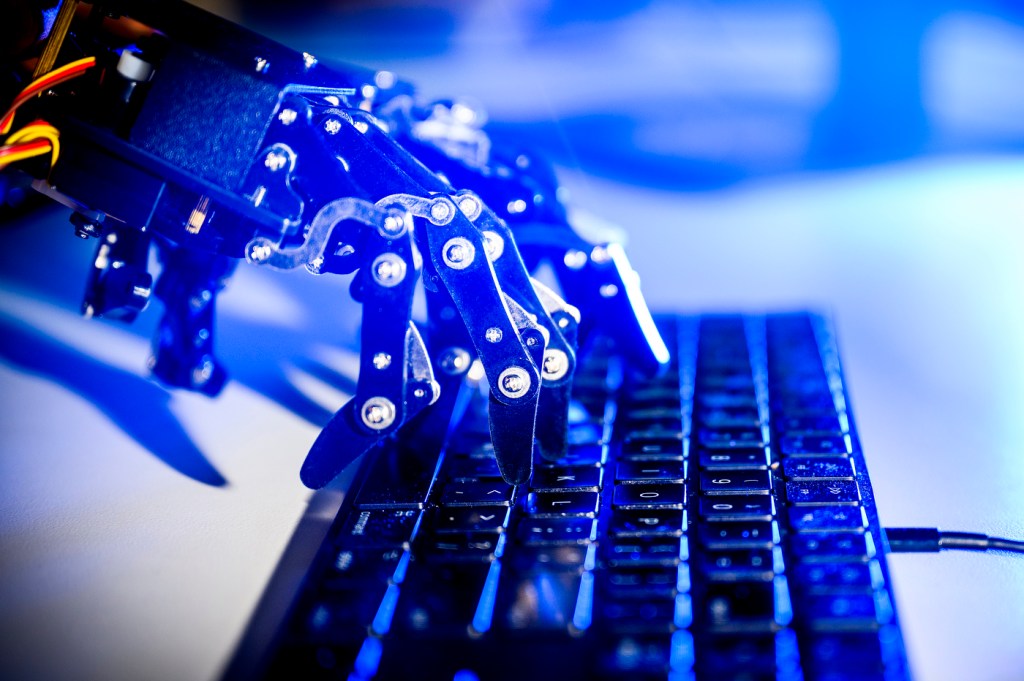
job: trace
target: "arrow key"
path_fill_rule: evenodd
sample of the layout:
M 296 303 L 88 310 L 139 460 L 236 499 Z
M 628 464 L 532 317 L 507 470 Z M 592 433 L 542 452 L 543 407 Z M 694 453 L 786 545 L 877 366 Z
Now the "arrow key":
M 445 486 L 441 500 L 442 506 L 509 506 L 513 490 L 512 486 L 500 481 L 490 482 L 483 482 L 468 480 L 459 480 L 450 482 Z
M 501 532 L 507 514 L 507 509 L 492 506 L 474 507 L 451 506 L 438 510 L 435 519 L 434 532 L 441 533 L 490 532 Z

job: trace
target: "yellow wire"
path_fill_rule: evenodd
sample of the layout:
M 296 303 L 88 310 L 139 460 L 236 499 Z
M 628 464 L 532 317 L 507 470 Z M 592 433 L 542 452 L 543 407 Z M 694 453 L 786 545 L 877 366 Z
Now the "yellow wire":
M 60 150 L 59 137 L 59 131 L 54 127 L 48 124 L 35 123 L 27 126 L 8 136 L 5 142 L 8 145 L 32 141 L 43 138 L 49 141 L 52 153 L 51 158 L 51 168 L 55 165 L 58 159 Z
M 51 150 L 46 148 L 40 148 L 38 149 L 15 152 L 0 158 L 0 170 L 4 169 L 11 163 L 50 153 Z

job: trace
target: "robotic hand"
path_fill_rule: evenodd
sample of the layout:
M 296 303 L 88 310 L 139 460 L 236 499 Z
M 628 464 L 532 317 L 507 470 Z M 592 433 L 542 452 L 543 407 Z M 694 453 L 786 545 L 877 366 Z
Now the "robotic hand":
M 99 238 L 82 312 L 131 321 L 155 292 L 165 305 L 150 367 L 164 383 L 216 395 L 228 376 L 212 352 L 215 298 L 239 260 L 276 270 L 304 267 L 312 273 L 355 273 L 350 292 L 363 305 L 360 368 L 355 396 L 338 410 L 313 444 L 300 475 L 308 487 L 324 487 L 353 459 L 404 426 L 427 436 L 444 432 L 466 373 L 479 359 L 491 394 L 488 415 L 495 457 L 504 478 L 515 485 L 530 479 L 535 447 L 543 457 L 559 458 L 567 448 L 570 397 L 577 350 L 598 334 L 609 337 L 634 365 L 654 374 L 669 360 L 621 246 L 614 243 L 590 243 L 575 230 L 559 200 L 553 171 L 528 153 L 492 148 L 479 112 L 459 102 L 417 103 L 412 88 L 385 72 L 328 69 L 307 53 L 297 53 L 179 1 L 112 0 L 89 6 L 65 0 L 35 66 L 34 79 L 16 96 L 1 123 L 0 167 L 34 176 L 33 188 L 71 207 L 77 235 Z M 553 265 L 566 300 L 530 275 L 542 261 Z M 424 337 L 413 317 L 413 296 L 422 281 L 428 303 Z M 155 286 L 147 268 L 150 247 L 156 247 L 163 266 Z

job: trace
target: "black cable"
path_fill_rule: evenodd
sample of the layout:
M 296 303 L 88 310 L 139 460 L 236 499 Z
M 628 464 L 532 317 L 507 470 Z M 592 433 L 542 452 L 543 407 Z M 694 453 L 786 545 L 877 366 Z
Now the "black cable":
M 977 550 L 977 551 L 994 550 L 1024 553 L 1024 541 L 1020 541 L 988 536 L 983 534 L 959 532 L 944 532 L 936 528 L 884 528 L 891 552 L 936 552 L 946 549 Z

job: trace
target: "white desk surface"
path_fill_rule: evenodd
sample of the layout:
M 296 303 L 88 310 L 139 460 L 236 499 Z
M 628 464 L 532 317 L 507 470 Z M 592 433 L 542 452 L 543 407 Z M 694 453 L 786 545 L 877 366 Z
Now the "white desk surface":
M 220 300 L 219 353 L 239 377 L 216 401 L 182 392 L 167 393 L 144 376 L 154 308 L 133 329 L 77 317 L 77 300 L 93 245 L 75 240 L 60 208 L 4 228 L 0 302 L 0 444 L 0 677 L 15 679 L 214 679 L 220 674 L 310 497 L 296 473 L 325 413 L 343 401 L 344 380 L 356 367 L 352 347 L 358 312 L 340 279 L 271 273 L 243 265 Z M 849 384 L 883 523 L 894 526 L 935 526 L 1024 538 L 1024 302 L 1024 163 L 1002 158 L 950 158 L 873 169 L 745 183 L 719 192 L 688 194 L 643 190 L 570 175 L 567 180 L 580 204 L 631 228 L 631 251 L 652 304 L 663 309 L 766 309 L 810 305 L 835 312 Z M 1016 681 L 1024 676 L 1024 557 L 946 553 L 889 557 L 913 670 L 925 681 Z M 311 399 L 304 405 L 288 385 Z

